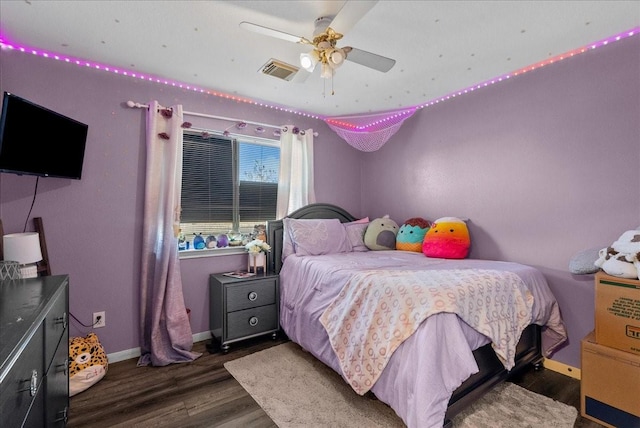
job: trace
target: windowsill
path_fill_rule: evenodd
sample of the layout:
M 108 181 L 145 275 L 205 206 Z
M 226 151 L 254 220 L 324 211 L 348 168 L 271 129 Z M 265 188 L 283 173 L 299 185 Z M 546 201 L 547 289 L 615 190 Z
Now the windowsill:
M 243 246 L 238 247 L 233 247 L 210 249 L 203 249 L 199 250 L 191 249 L 178 251 L 179 259 L 187 259 L 208 257 L 223 256 L 236 255 L 243 254 L 247 254 L 247 252 Z

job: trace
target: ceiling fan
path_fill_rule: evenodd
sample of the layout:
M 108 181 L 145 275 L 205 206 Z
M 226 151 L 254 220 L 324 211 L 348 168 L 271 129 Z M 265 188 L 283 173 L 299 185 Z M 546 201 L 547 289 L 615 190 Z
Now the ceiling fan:
M 261 34 L 296 43 L 311 45 L 313 49 L 309 52 L 300 54 L 300 65 L 309 72 L 313 72 L 317 65 L 320 64 L 322 78 L 332 78 L 336 70 L 346 60 L 383 72 L 389 71 L 395 64 L 395 60 L 356 48 L 350 47 L 338 47 L 337 43 L 350 28 L 378 2 L 359 0 L 357 1 L 346 1 L 335 17 L 321 17 L 315 20 L 315 29 L 311 40 L 304 37 L 298 36 L 256 24 L 244 21 L 239 24 L 242 28 Z

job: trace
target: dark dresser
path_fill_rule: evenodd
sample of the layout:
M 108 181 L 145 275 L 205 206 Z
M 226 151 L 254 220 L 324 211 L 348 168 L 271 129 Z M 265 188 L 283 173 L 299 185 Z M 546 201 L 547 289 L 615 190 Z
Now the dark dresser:
M 68 274 L 25 279 L 0 281 L 0 413 L 2 419 L 0 425 L 8 427 L 65 427 L 69 407 L 68 388 Z

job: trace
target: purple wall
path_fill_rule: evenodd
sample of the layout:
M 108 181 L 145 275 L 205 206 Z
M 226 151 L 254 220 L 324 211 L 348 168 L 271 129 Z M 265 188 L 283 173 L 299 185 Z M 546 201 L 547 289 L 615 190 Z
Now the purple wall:
M 71 274 L 71 312 L 88 325 L 93 311 L 107 311 L 107 327 L 97 331 L 109 354 L 138 347 L 138 319 L 139 239 L 142 217 L 144 150 L 144 111 L 122 107 L 127 100 L 146 102 L 154 98 L 164 105 L 180 103 L 188 110 L 269 123 L 293 122 L 302 128 L 312 127 L 321 133 L 315 144 L 316 191 L 319 201 L 340 205 L 357 216 L 377 217 L 389 213 L 398 223 L 416 215 L 431 219 L 451 215 L 469 218 L 473 244 L 471 257 L 510 260 L 533 265 L 544 271 L 560 303 L 570 334 L 570 344 L 553 357 L 559 361 L 579 368 L 579 340 L 593 328 L 593 282 L 591 276 L 571 277 L 567 267 L 570 257 L 581 249 L 611 244 L 624 230 L 640 226 L 640 39 L 633 37 L 471 94 L 417 112 L 379 152 L 361 153 L 347 145 L 320 121 L 79 67 L 16 52 L 0 51 L 0 91 L 10 91 L 89 124 L 89 135 L 83 180 L 41 179 L 32 216 L 43 216 L 54 274 Z M 192 311 L 192 328 L 195 334 L 208 331 L 208 274 L 243 267 L 247 256 L 225 256 L 181 261 L 185 300 Z M 0 214 L 7 233 L 21 231 L 33 196 L 35 178 L 0 173 Z M 73 321 L 71 335 L 87 332 Z M 193 119 L 194 125 L 222 128 Z
M 140 236 L 141 232 L 144 183 L 144 144 L 145 110 L 127 108 L 124 103 L 129 100 L 145 103 L 156 98 L 162 105 L 183 104 L 184 110 L 273 124 L 293 123 L 303 129 L 311 127 L 321 134 L 315 140 L 316 193 L 318 200 L 342 206 L 356 215 L 360 214 L 360 171 L 361 153 L 347 145 L 321 121 L 275 110 L 250 105 L 76 66 L 17 52 L 0 50 L 0 91 L 9 91 L 88 124 L 89 130 L 83 175 L 80 181 L 51 178 L 40 178 L 37 197 L 31 217 L 43 217 L 53 274 L 70 274 L 70 312 L 88 326 L 93 312 L 106 310 L 106 327 L 96 331 L 108 354 L 138 348 Z M 208 274 L 246 267 L 246 254 L 185 260 L 181 262 L 185 302 L 190 309 L 193 333 L 207 332 L 208 328 Z M 6 233 L 22 232 L 32 199 L 36 177 L 0 173 L 0 213 Z M 219 130 L 229 127 L 231 123 L 188 117 L 194 125 Z M 72 320 L 70 335 L 84 335 L 89 331 Z M 33 131 L 48 137 L 45 129 L 39 129 L 35 123 Z
M 558 300 L 569 331 L 570 344 L 555 354 L 554 359 L 575 367 L 580 367 L 580 339 L 594 328 L 594 289 L 592 276 L 572 276 L 568 271 L 569 260 L 576 252 L 588 248 L 609 246 L 623 231 L 640 226 L 640 38 L 634 37 L 441 104 L 418 111 L 380 151 L 365 155 L 363 167 L 363 212 L 374 218 L 388 213 L 399 224 L 411 217 L 420 216 L 433 220 L 445 216 L 468 217 L 472 244 L 470 257 L 515 261 L 541 268 Z

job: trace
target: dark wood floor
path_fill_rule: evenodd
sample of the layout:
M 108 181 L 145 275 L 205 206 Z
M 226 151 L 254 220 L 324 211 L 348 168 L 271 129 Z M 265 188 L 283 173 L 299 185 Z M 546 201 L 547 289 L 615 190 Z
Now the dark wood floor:
M 136 367 L 137 359 L 127 360 L 109 365 L 106 376 L 94 386 L 70 399 L 69 428 L 92 427 L 196 427 L 277 427 L 274 423 L 223 366 L 224 363 L 284 342 L 285 338 L 273 341 L 268 336 L 239 343 L 227 354 L 217 353 L 212 354 L 207 351 L 205 342 L 196 343 L 193 350 L 204 353 L 202 357 L 191 363 L 177 364 L 164 367 Z M 579 408 L 580 402 L 580 384 L 577 380 L 549 370 L 534 371 L 533 369 L 515 377 L 512 381 L 530 390 Z M 602 426 L 579 416 L 574 428 L 590 428 Z

